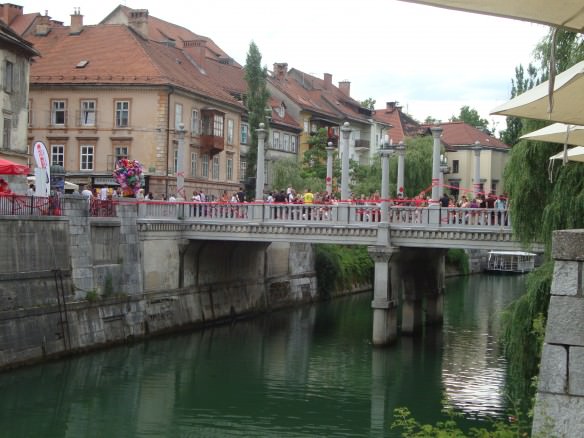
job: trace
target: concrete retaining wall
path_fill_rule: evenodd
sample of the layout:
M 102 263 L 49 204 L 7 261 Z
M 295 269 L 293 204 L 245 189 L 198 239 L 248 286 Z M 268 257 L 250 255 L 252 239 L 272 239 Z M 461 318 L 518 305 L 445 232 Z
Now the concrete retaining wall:
M 317 298 L 316 277 L 312 244 L 278 244 L 187 241 L 183 242 L 158 240 L 141 243 L 137 231 L 135 205 L 118 206 L 117 218 L 89 218 L 87 200 L 72 197 L 66 199 L 65 218 L 0 218 L 0 369 L 38 361 L 51 357 L 104 346 L 150 335 L 215 323 L 310 301 Z

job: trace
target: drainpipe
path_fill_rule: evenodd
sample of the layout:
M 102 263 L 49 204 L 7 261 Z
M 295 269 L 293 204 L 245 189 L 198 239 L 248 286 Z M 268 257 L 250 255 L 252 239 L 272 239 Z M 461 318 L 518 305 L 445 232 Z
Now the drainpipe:
M 171 96 L 174 92 L 174 88 L 170 85 L 167 99 L 167 116 L 166 139 L 166 166 L 165 191 L 166 199 L 168 199 L 168 185 L 169 173 L 168 168 L 169 170 L 170 136 L 170 115 L 171 111 L 170 106 Z

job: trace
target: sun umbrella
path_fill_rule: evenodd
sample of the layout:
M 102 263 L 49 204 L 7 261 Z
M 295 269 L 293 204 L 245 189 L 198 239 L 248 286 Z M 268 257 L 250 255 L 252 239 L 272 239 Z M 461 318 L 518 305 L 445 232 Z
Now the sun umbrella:
M 580 32 L 584 31 L 584 11 L 582 0 L 562 0 L 561 4 L 548 0 L 433 0 L 402 0 L 410 2 L 469 12 L 474 12 L 483 14 L 516 19 L 558 27 L 562 27 L 573 31 Z
M 568 125 L 561 123 L 555 123 L 551 125 L 524 135 L 520 137 L 521 139 L 566 144 L 578 146 L 584 146 L 584 126 L 576 125 Z
M 5 175 L 25 175 L 31 172 L 29 168 L 25 165 L 18 164 L 4 159 L 0 158 L 0 174 Z
M 567 160 L 572 161 L 584 162 L 584 146 L 578 146 L 567 150 Z M 564 157 L 564 152 L 560 152 L 554 155 L 549 158 L 549 160 L 562 160 Z
M 550 83 L 547 81 L 523 93 L 491 111 L 492 114 L 513 116 L 534 119 L 547 120 L 577 125 L 584 125 L 584 111 L 582 111 L 582 104 L 584 97 L 584 61 L 581 61 L 555 77 L 552 112 L 548 112 L 549 104 L 548 92 Z

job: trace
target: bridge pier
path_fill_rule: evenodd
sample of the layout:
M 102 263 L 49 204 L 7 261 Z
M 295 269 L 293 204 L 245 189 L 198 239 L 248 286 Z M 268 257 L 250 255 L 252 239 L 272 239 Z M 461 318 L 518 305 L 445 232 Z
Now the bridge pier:
M 414 334 L 422 330 L 423 326 L 441 324 L 443 320 L 444 265 L 446 250 L 442 249 L 420 248 L 402 248 L 396 263 L 402 299 L 402 320 L 401 331 L 405 334 Z
M 393 293 L 390 263 L 391 258 L 398 250 L 398 248 L 392 247 L 370 246 L 368 251 L 375 264 L 374 287 L 374 297 L 372 302 L 373 314 L 373 326 L 372 341 L 373 345 L 386 345 L 394 342 L 397 338 L 397 302 Z

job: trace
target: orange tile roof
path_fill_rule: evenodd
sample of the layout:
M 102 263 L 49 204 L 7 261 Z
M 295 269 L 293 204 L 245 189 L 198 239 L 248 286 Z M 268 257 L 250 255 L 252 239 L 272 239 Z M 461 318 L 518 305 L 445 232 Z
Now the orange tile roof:
M 30 36 L 31 41 L 43 55 L 31 67 L 31 84 L 81 83 L 88 84 L 173 85 L 198 94 L 212 97 L 220 101 L 242 107 L 229 94 L 198 70 L 181 50 L 161 43 L 144 39 L 126 25 L 101 25 L 85 26 L 79 35 L 69 35 L 69 27 L 52 28 L 47 36 Z M 76 68 L 77 63 L 84 60 L 89 61 L 84 68 Z
M 417 135 L 420 129 L 420 125 L 412 118 L 406 114 L 402 112 L 401 107 L 396 105 L 388 105 L 386 108 L 376 109 L 373 117 L 375 120 L 390 124 L 392 126 L 389 130 L 388 134 L 393 144 L 403 141 L 405 137 L 411 137 Z
M 270 96 L 268 103 L 272 110 L 271 112 L 272 122 L 275 125 L 285 126 L 300 131 L 301 128 L 298 122 L 290 115 L 288 111 L 285 110 L 284 117 L 280 117 L 280 116 L 277 110 L 282 104 L 282 102 Z
M 36 17 L 40 17 L 40 13 L 30 13 L 28 14 L 18 15 L 13 19 L 11 23 L 8 23 L 13 30 L 20 35 L 24 35 L 31 27 L 35 21 Z
M 330 118 L 335 121 L 350 120 L 363 123 L 367 123 L 371 116 L 367 111 L 362 108 L 359 102 L 343 93 L 339 88 L 331 84 L 326 85 L 324 80 L 315 77 L 293 68 L 287 72 L 285 76 L 281 78 L 271 77 L 270 81 L 273 85 L 295 102 L 304 110 L 309 111 L 326 118 Z
M 461 121 L 455 122 L 441 123 L 439 126 L 443 128 L 443 132 L 441 138 L 442 143 L 447 147 L 452 148 L 463 146 L 473 146 L 477 142 L 484 147 L 499 149 L 510 149 L 510 147 L 496 138 L 466 123 Z M 424 128 L 429 129 L 431 125 L 423 125 Z

